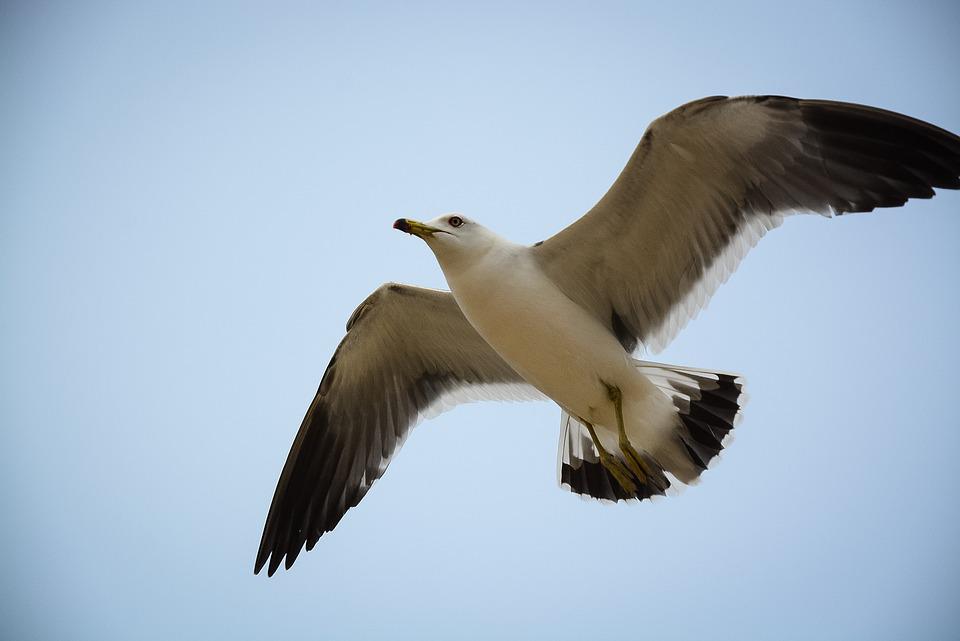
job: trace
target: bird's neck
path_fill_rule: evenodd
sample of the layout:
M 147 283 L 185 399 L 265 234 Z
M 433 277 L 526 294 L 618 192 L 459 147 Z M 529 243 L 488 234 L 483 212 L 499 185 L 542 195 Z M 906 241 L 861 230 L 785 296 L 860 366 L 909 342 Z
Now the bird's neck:
M 473 287 L 480 283 L 502 279 L 504 266 L 514 263 L 523 257 L 519 253 L 527 248 L 502 240 L 498 240 L 466 251 L 436 253 L 437 259 L 451 289 L 455 291 L 459 286 Z

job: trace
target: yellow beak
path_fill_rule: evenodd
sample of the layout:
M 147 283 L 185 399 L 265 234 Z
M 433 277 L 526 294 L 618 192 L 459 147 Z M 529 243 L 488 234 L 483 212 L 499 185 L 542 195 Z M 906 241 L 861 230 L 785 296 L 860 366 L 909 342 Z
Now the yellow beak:
M 426 239 L 432 236 L 436 233 L 443 230 L 435 228 L 418 221 L 401 218 L 394 222 L 393 228 L 416 236 L 422 239 Z

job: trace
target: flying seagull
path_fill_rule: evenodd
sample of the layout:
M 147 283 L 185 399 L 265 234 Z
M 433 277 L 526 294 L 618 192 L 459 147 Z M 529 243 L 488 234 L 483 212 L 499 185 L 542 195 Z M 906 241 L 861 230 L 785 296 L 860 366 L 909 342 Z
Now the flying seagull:
M 449 292 L 391 283 L 379 287 L 353 313 L 291 447 L 270 507 L 255 564 L 256 574 L 268 563 L 269 576 L 283 563 L 289 569 L 304 546 L 309 551 L 379 479 L 411 429 L 420 419 L 467 399 L 551 399 L 562 409 L 558 481 L 571 492 L 608 501 L 642 500 L 696 480 L 723 448 L 741 410 L 743 381 L 736 375 L 634 359 L 640 347 L 659 352 L 700 309 L 759 239 L 791 213 L 815 212 L 828 216 L 903 205 L 909 198 L 931 198 L 935 188 L 960 189 L 960 137 L 930 124 L 893 112 L 856 104 L 775 96 L 708 97 L 682 106 L 652 122 L 614 185 L 586 215 L 554 236 L 533 246 L 517 245 L 461 214 L 448 214 L 426 223 L 400 218 L 393 227 L 423 239 L 435 255 L 450 288 Z

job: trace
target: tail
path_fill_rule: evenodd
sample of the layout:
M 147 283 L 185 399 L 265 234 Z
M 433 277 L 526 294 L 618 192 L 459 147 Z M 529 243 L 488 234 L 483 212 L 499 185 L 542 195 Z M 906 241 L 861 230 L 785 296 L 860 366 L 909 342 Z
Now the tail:
M 675 424 L 671 426 L 672 439 L 651 458 L 660 470 L 687 484 L 694 482 L 728 443 L 746 400 L 743 380 L 739 375 L 635 360 L 636 367 L 671 401 L 676 411 Z M 627 492 L 603 466 L 587 430 L 577 419 L 564 412 L 561 418 L 561 436 L 558 467 L 560 485 L 574 493 L 603 500 L 617 501 L 634 499 L 641 500 L 662 492 L 654 487 L 639 483 L 637 493 Z

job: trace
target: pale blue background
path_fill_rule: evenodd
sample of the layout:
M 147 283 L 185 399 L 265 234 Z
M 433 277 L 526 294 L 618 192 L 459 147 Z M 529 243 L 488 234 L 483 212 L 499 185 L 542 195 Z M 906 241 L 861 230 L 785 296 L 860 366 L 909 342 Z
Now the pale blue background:
M 419 427 L 375 490 L 289 572 L 254 578 L 252 567 L 264 517 L 289 445 L 351 310 L 386 279 L 442 287 L 442 276 L 425 246 L 390 229 L 393 219 L 461 210 L 518 241 L 538 241 L 586 211 L 613 180 L 651 119 L 690 99 L 712 94 L 776 93 L 857 101 L 895 109 L 960 132 L 960 5 L 948 2 L 739 4 L 550 2 L 539 5 L 366 4 L 7 2 L 0 5 L 0 462 L 1 638 L 18 639 L 898 639 L 953 639 L 960 628 L 960 422 L 957 417 L 960 194 L 950 193 L 897 210 L 836 220 L 793 218 L 759 245 L 709 307 L 659 359 L 745 373 L 752 398 L 734 444 L 698 487 L 659 503 L 615 507 L 582 501 L 555 486 L 558 410 L 546 404 L 465 406 Z

